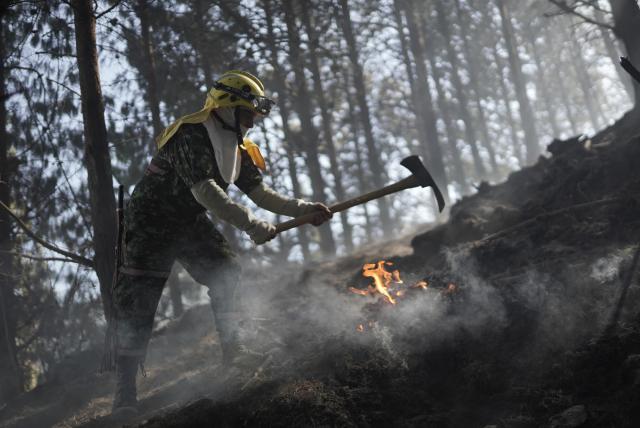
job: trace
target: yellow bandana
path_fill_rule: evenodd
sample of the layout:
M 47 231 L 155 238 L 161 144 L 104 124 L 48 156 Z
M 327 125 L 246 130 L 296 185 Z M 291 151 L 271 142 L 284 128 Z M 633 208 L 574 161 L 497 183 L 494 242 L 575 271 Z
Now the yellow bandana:
M 181 117 L 165 129 L 160 136 L 156 138 L 156 143 L 158 150 L 164 146 L 178 130 L 181 125 L 186 124 L 192 124 L 203 123 L 209 116 L 213 110 L 219 107 L 212 95 L 214 90 L 213 89 L 207 94 L 207 98 L 203 108 L 197 112 Z M 247 151 L 255 165 L 262 170 L 266 170 L 265 161 L 257 145 L 248 139 L 244 139 L 243 145 L 239 147 Z

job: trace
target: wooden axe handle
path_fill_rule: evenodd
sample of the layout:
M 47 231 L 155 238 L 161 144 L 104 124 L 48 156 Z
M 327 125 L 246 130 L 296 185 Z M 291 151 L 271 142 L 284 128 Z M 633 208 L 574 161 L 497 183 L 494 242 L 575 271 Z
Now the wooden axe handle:
M 415 176 L 411 176 L 388 186 L 333 205 L 329 207 L 332 213 L 337 213 L 378 198 L 410 188 L 416 187 L 420 185 Z M 312 212 L 304 215 L 276 225 L 276 233 L 280 233 L 300 226 L 311 222 L 317 214 Z

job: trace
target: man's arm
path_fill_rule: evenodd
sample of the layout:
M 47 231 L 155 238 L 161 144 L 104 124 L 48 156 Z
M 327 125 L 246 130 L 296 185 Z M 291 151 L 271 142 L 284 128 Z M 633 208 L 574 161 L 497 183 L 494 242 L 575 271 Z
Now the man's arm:
M 255 203 L 260 207 L 277 214 L 293 217 L 298 217 L 305 214 L 313 212 L 317 212 L 318 214 L 311 223 L 317 226 L 323 223 L 332 217 L 331 211 L 324 204 L 307 202 L 300 199 L 289 198 L 278 193 L 271 189 L 263 182 L 261 174 L 245 150 L 241 150 L 242 161 L 240 175 L 235 183 L 238 188 L 242 191 Z
M 288 198 L 278 193 L 262 182 L 246 194 L 258 206 L 274 213 L 291 217 L 297 217 L 317 211 L 317 215 L 311 223 L 316 226 L 320 225 L 332 217 L 332 213 L 328 207 L 321 203 L 317 203 L 307 202 L 300 199 Z
M 258 219 L 245 207 L 232 201 L 222 189 L 213 179 L 206 179 L 200 181 L 192 186 L 190 190 L 197 202 L 213 213 L 214 216 L 233 225 L 237 228 L 247 233 L 256 244 L 261 244 L 271 239 L 275 236 L 275 228 L 272 224 Z
M 269 187 L 263 181 L 246 194 L 257 206 L 277 214 L 292 217 L 298 217 L 309 212 L 315 211 L 315 204 L 304 201 L 300 199 L 288 198 L 278 193 Z

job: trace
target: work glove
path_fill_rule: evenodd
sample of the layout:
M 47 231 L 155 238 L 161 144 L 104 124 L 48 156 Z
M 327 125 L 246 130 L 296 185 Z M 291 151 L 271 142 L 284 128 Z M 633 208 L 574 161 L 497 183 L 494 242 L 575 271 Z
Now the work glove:
M 305 215 L 311 213 L 317 213 L 316 215 L 310 223 L 315 226 L 318 226 L 322 224 L 332 218 L 333 214 L 329 208 L 325 204 L 318 202 L 312 203 L 306 203 L 303 209 L 304 210 L 303 214 Z
M 250 237 L 254 243 L 258 245 L 263 244 L 273 239 L 276 235 L 276 227 L 272 224 L 266 221 L 257 220 L 245 231 Z

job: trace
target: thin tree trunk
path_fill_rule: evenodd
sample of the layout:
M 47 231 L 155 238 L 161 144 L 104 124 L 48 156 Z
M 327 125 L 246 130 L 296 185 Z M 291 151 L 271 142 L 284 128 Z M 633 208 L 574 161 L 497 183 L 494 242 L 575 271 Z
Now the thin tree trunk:
M 143 75 L 145 79 L 145 92 L 147 104 L 151 111 L 153 132 L 154 137 L 158 136 L 162 133 L 163 129 L 160 116 L 160 110 L 154 52 L 151 36 L 151 25 L 149 21 L 149 10 L 148 0 L 138 0 L 135 11 L 140 21 L 143 64 Z M 181 315 L 183 310 L 182 295 L 176 270 L 173 268 L 171 276 L 167 281 L 170 289 L 170 298 L 172 303 L 173 315 L 177 317 Z M 154 153 L 156 148 L 154 139 L 151 139 L 150 153 Z
M 600 26 L 598 29 L 600 33 L 605 49 L 605 51 L 611 62 L 614 69 L 615 69 L 620 81 L 628 94 L 630 101 L 633 101 L 634 92 L 633 91 L 633 84 L 629 75 L 619 66 L 619 59 L 622 53 L 616 46 L 615 40 L 612 37 L 608 28 Z M 603 13 L 598 8 L 594 8 L 595 17 L 598 22 L 605 22 L 606 20 Z
M 460 36 L 462 40 L 463 52 L 468 66 L 466 71 L 468 72 L 473 95 L 473 100 L 476 108 L 481 139 L 484 146 L 488 153 L 493 175 L 497 175 L 498 169 L 495 151 L 489 133 L 487 120 L 482 103 L 480 86 L 481 78 L 481 74 L 478 69 L 479 68 L 476 62 L 476 56 L 473 55 L 468 40 L 468 31 L 469 21 L 466 19 L 459 0 L 455 0 L 456 11 L 453 15 L 457 17 L 457 23 L 460 30 Z M 450 49 L 453 49 L 453 45 L 449 43 Z
M 330 162 L 331 172 L 334 177 L 336 198 L 340 201 L 346 200 L 342 176 L 334 142 L 332 136 L 332 119 L 324 94 L 325 92 L 322 83 L 317 52 L 319 40 L 311 21 L 308 9 L 311 7 L 308 1 L 303 4 L 301 17 L 307 33 L 309 41 L 310 69 L 312 73 L 315 96 L 318 102 L 322 119 L 322 129 L 323 139 L 326 147 Z M 340 214 L 343 231 L 343 238 L 346 250 L 349 254 L 353 249 L 353 243 L 352 228 L 348 220 L 347 212 L 343 210 Z
M 582 55 L 580 46 L 576 38 L 575 32 L 573 26 L 569 29 L 563 26 L 565 35 L 570 41 L 571 47 L 570 49 L 572 58 L 571 62 L 582 92 L 584 103 L 586 105 L 589 118 L 594 129 L 598 129 L 604 119 L 603 114 L 599 107 L 599 105 L 593 97 L 597 92 L 588 73 L 588 67 L 584 58 Z
M 298 177 L 295 163 L 294 152 L 292 148 L 294 136 L 289 125 L 289 121 L 290 113 L 284 73 L 278 59 L 278 50 L 273 25 L 273 18 L 271 6 L 271 0 L 263 0 L 263 6 L 265 13 L 267 29 L 267 42 L 270 53 L 270 59 L 271 65 L 274 69 L 273 79 L 275 83 L 275 89 L 278 94 L 278 108 L 281 116 L 284 135 L 286 144 L 290 147 L 285 147 L 289 174 L 292 186 L 293 193 L 296 198 L 302 198 L 301 186 Z M 309 245 L 309 238 L 305 228 L 297 228 L 298 240 L 301 248 L 301 252 L 305 261 L 311 261 Z
M 492 48 L 494 60 L 499 73 L 498 79 L 503 103 L 506 111 L 508 124 L 509 126 L 512 146 L 514 154 L 520 166 L 524 166 L 524 157 L 522 151 L 522 146 L 518 134 L 518 128 L 510 102 L 511 99 L 508 86 L 505 81 L 503 70 L 504 70 L 504 66 L 498 52 L 497 46 L 493 44 Z
M 425 127 L 424 134 L 428 140 L 423 143 L 423 147 L 425 162 L 434 179 L 443 193 L 444 197 L 448 202 L 449 198 L 447 189 L 448 185 L 448 181 L 444 166 L 443 156 L 436 124 L 436 117 L 433 107 L 433 100 L 428 83 L 428 74 L 425 62 L 423 41 L 417 23 L 417 12 L 415 2 L 412 0 L 407 2 L 405 11 L 409 33 L 411 51 L 415 62 L 416 78 L 416 86 L 419 91 L 415 98 L 420 101 L 418 110 L 419 114 L 417 127 L 421 125 Z
M 416 82 L 413 64 L 409 54 L 409 45 L 404 33 L 404 25 L 402 16 L 402 12 L 406 7 L 405 0 L 394 0 L 394 15 L 399 39 L 401 43 L 401 51 L 406 70 L 406 74 L 409 82 L 411 97 L 410 107 L 415 116 L 416 128 L 418 140 L 421 149 L 428 147 L 428 139 L 426 133 L 426 127 L 419 124 L 424 116 L 422 112 L 422 102 L 419 96 L 419 89 Z
M 364 161 L 362 158 L 362 149 L 359 140 L 360 135 L 357 117 L 353 103 L 350 88 L 352 87 L 349 83 L 349 77 L 354 78 L 347 72 L 344 78 L 343 89 L 346 96 L 346 100 L 348 108 L 348 118 L 350 126 L 352 130 L 352 137 L 356 163 L 356 176 L 359 186 L 359 193 L 365 193 L 371 190 L 367 180 L 367 175 L 364 168 Z M 373 224 L 367 204 L 363 204 L 362 207 L 365 220 L 365 227 L 366 241 L 369 242 L 373 239 Z
M 574 135 L 578 134 L 578 124 L 573 107 L 573 104 L 570 98 L 570 94 L 565 83 L 565 67 L 561 67 L 555 60 L 552 65 L 554 74 L 557 78 L 556 81 L 560 97 L 561 104 L 563 105 L 567 119 L 569 122 L 572 134 Z M 556 57 L 561 57 L 562 55 L 555 52 L 553 48 L 557 44 L 554 36 L 557 32 L 548 25 L 544 25 L 544 33 L 545 45 L 551 47 L 552 55 Z
M 446 94 L 442 84 L 445 76 L 438 66 L 433 48 L 433 43 L 426 43 L 426 51 L 435 83 L 437 94 L 437 103 L 440 114 L 445 126 L 445 130 L 449 149 L 450 157 L 452 161 L 454 179 L 460 188 L 460 194 L 468 193 L 469 189 L 464 168 L 457 145 L 457 135 L 456 128 L 453 122 Z
M 454 180 L 458 185 L 462 194 L 466 193 L 468 189 L 460 155 L 456 145 L 456 132 L 452 122 L 450 113 L 440 80 L 443 76 L 435 66 L 432 44 L 428 42 L 427 47 L 427 52 L 436 84 L 438 109 L 440 110 L 445 127 L 447 141 L 449 149 L 450 158 L 452 159 Z M 401 44 L 402 55 L 410 85 L 412 100 L 412 109 L 417 116 L 421 116 L 419 110 L 418 90 L 415 82 L 413 66 L 409 53 L 409 46 L 403 30 L 405 26 L 402 17 L 403 6 L 400 0 L 394 0 L 394 16 L 399 37 Z M 417 126 L 421 141 L 426 141 L 425 128 L 421 126 Z M 426 142 L 422 145 L 426 146 Z
M 479 8 L 482 15 L 482 24 L 487 28 L 492 29 L 492 39 L 490 42 L 492 49 L 492 56 L 498 73 L 498 77 L 500 96 L 505 108 L 510 135 L 510 139 L 513 149 L 513 153 L 517 160 L 520 166 L 524 165 L 524 159 L 522 151 L 522 146 L 518 134 L 519 127 L 516 120 L 510 103 L 511 99 L 510 92 L 505 79 L 504 74 L 505 66 L 502 59 L 499 54 L 497 44 L 498 44 L 496 35 L 497 31 L 493 30 L 493 23 L 490 14 L 490 4 L 485 4 L 484 7 Z
M 404 6 L 400 3 L 404 0 L 393 0 L 394 12 L 394 17 L 396 25 L 396 28 L 401 45 L 401 52 L 405 66 L 411 92 L 412 109 L 417 115 L 419 102 L 417 98 L 417 89 L 414 76 L 414 72 L 412 62 L 409 53 L 409 48 L 407 40 L 404 33 L 404 23 L 402 17 L 402 11 Z M 423 130 L 423 128 L 419 126 L 419 130 Z
M 451 40 L 451 34 L 448 21 L 442 4 L 439 0 L 435 2 L 437 16 L 438 30 L 445 40 L 447 59 L 452 67 L 451 78 L 455 92 L 455 96 L 458 101 L 458 109 L 465 126 L 465 137 L 471 148 L 474 165 L 477 179 L 481 180 L 487 178 L 487 173 L 478 149 L 477 140 L 477 135 L 471 114 L 468 108 L 469 102 L 459 74 L 460 66 L 457 56 L 449 40 Z
M 536 161 L 540 153 L 540 148 L 536 128 L 535 117 L 526 91 L 526 87 L 522 69 L 521 60 L 517 52 L 513 26 L 510 19 L 509 11 L 504 0 L 496 0 L 501 18 L 502 32 L 505 45 L 508 54 L 511 78 L 514 85 L 519 105 L 519 111 L 525 136 L 526 158 L 526 163 L 531 164 Z
M 202 37 L 199 37 L 195 40 L 194 45 L 198 61 L 203 71 L 204 79 L 207 90 L 210 90 L 213 86 L 214 81 L 212 75 L 211 63 L 207 54 L 207 47 Z M 193 4 L 195 14 L 194 15 L 197 28 L 205 28 L 211 23 L 207 22 L 205 12 L 209 4 L 203 0 L 196 0 Z
M 143 75 L 145 79 L 144 86 L 146 90 L 145 93 L 147 104 L 151 112 L 152 122 L 154 137 L 158 137 L 163 130 L 160 115 L 160 106 L 158 94 L 157 83 L 156 70 L 153 45 L 150 34 L 151 32 L 151 25 L 149 21 L 148 10 L 149 9 L 148 0 L 138 0 L 135 11 L 140 21 L 143 64 Z M 151 140 L 150 153 L 156 152 L 155 142 Z
M 636 68 L 640 68 L 640 37 L 638 37 L 638 28 L 640 28 L 640 7 L 636 1 L 626 0 L 609 0 L 613 15 L 614 27 L 614 33 L 623 44 L 630 61 L 634 64 Z M 634 108 L 640 116 L 640 82 L 633 80 L 634 94 Z
M 531 53 L 537 68 L 537 78 L 538 76 L 537 86 L 541 93 L 547 114 L 549 123 L 554 137 L 560 137 L 561 131 L 556 114 L 555 101 L 551 98 L 551 94 L 549 91 L 549 82 L 546 76 L 547 69 L 542 62 L 540 53 L 536 41 L 537 28 L 529 28 L 527 35 L 528 41 L 531 48 Z
M 84 163 L 87 171 L 92 225 L 93 229 L 96 272 L 99 280 L 104 312 L 109 318 L 111 307 L 111 287 L 115 264 L 116 223 L 115 208 L 115 200 L 112 182 L 112 173 L 104 114 L 104 108 L 101 90 L 95 32 L 96 23 L 92 0 L 73 0 L 72 5 L 74 15 L 77 61 L 79 72 L 85 144 Z
M 360 118 L 363 129 L 367 151 L 368 167 L 373 171 L 372 178 L 373 183 L 376 188 L 381 188 L 385 185 L 386 174 L 381 161 L 380 150 L 374 139 L 370 113 L 366 97 L 366 91 L 364 83 L 364 75 L 357 48 L 350 15 L 350 9 L 347 0 L 340 0 L 340 14 L 339 18 L 344 36 L 348 49 L 348 55 L 351 63 L 356 93 L 356 100 L 359 108 Z M 380 198 L 377 201 L 382 229 L 385 236 L 391 233 L 391 225 L 390 210 L 388 202 L 386 198 Z
M 295 78 L 296 92 L 294 100 L 297 112 L 301 122 L 305 150 L 314 199 L 319 202 L 327 202 L 325 193 L 326 183 L 323 177 L 319 161 L 318 144 L 319 138 L 318 133 L 313 123 L 311 107 L 309 103 L 310 97 L 306 82 L 303 59 L 299 52 L 301 43 L 298 28 L 295 21 L 295 15 L 291 0 L 284 0 L 283 4 L 288 35 L 289 54 Z M 322 253 L 326 256 L 335 255 L 336 247 L 330 224 L 328 222 L 319 227 L 320 235 L 320 245 Z
M 15 342 L 16 332 L 16 320 L 15 313 L 16 305 L 14 292 L 15 278 L 14 259 L 11 253 L 13 248 L 11 227 L 12 221 L 8 214 L 3 209 L 0 213 L 0 403 L 4 403 L 22 391 L 22 371 L 18 362 Z M 9 161 L 9 136 L 7 130 L 8 119 L 6 106 L 7 96 L 6 84 L 7 72 L 5 65 L 6 50 L 5 45 L 5 16 L 8 6 L 3 4 L 0 8 L 0 199 L 6 206 L 10 206 L 10 183 L 15 172 Z M 18 165 L 14 161 L 12 165 Z

